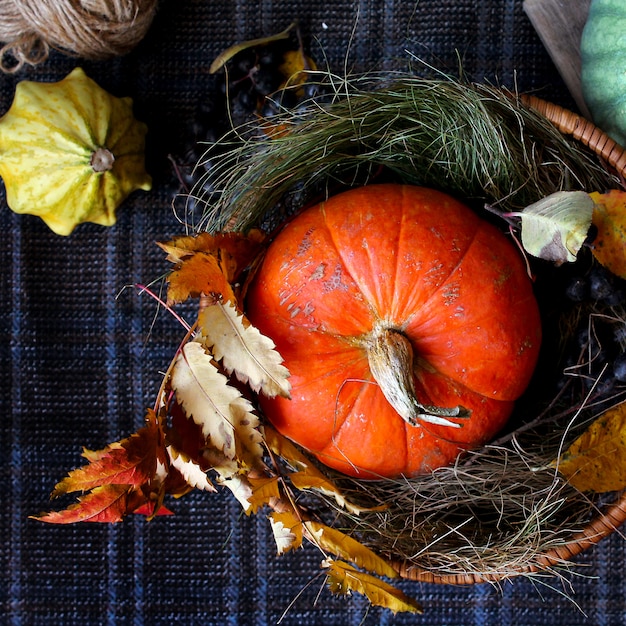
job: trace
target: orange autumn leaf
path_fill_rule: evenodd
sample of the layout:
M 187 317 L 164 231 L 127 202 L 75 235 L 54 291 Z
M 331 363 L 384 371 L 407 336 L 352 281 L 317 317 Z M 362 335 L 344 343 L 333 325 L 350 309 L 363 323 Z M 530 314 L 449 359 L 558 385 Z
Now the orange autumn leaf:
M 183 236 L 176 237 L 168 242 L 159 242 L 158 244 L 167 254 L 167 259 L 176 265 L 196 253 L 206 253 L 214 255 L 229 281 L 236 280 L 239 275 L 256 257 L 261 250 L 261 246 L 265 238 L 264 234 L 259 229 L 254 229 L 246 234 L 238 232 L 223 232 L 215 234 L 201 233 L 197 235 Z
M 84 451 L 83 456 L 89 461 L 88 465 L 71 471 L 68 476 L 58 483 L 54 489 L 52 497 L 76 491 L 88 491 L 100 486 L 112 484 L 138 487 L 150 481 L 156 472 L 157 463 L 160 459 L 159 450 L 163 448 L 163 434 L 154 412 L 149 411 L 147 425 L 128 438 L 114 443 L 99 451 Z
M 160 505 L 158 509 L 155 512 L 156 505 L 157 503 L 150 501 L 133 510 L 133 514 L 143 515 L 147 517 L 162 516 L 169 516 L 174 515 L 173 511 L 164 506 Z
M 592 251 L 595 258 L 615 275 L 626 279 L 626 192 L 618 190 L 612 190 L 603 194 L 596 192 L 590 194 L 595 204 L 592 222 L 596 227 L 598 232 L 593 244 Z
M 59 512 L 54 511 L 42 514 L 36 517 L 39 521 L 57 524 L 69 524 L 79 522 L 92 522 L 107 523 L 121 521 L 127 513 L 139 508 L 145 499 L 142 494 L 134 491 L 131 485 L 107 484 L 95 488 L 85 495 L 79 498 L 78 502 Z
M 245 235 L 237 232 L 232 232 L 220 233 L 213 235 L 216 252 L 220 265 L 230 282 L 236 281 L 244 270 L 257 258 L 261 250 L 265 237 L 262 231 L 255 229 L 249 232 Z
M 57 484 L 52 494 L 53 498 L 67 493 L 79 491 L 84 493 L 75 503 L 60 511 L 43 513 L 35 518 L 48 523 L 65 524 L 87 521 L 92 522 L 117 522 L 130 513 L 139 513 L 152 517 L 170 512 L 161 504 L 166 493 L 177 495 L 182 494 L 180 474 L 169 462 L 169 456 L 165 448 L 165 434 L 162 421 L 153 410 L 148 410 L 145 426 L 126 439 L 111 444 L 99 451 L 84 450 L 83 455 L 89 463 L 85 466 L 71 471 L 66 478 Z
M 167 305 L 183 302 L 189 298 L 198 298 L 203 295 L 218 297 L 217 299 L 227 301 L 236 301 L 234 292 L 216 257 L 207 253 L 196 253 L 186 259 L 179 265 L 179 269 L 174 270 L 168 278 L 169 284 L 167 295 Z
M 232 285 L 237 281 L 243 271 L 258 257 L 264 237 L 262 231 L 254 230 L 245 235 L 237 232 L 216 234 L 202 233 L 196 236 L 182 236 L 165 243 L 158 244 L 167 254 L 167 260 L 177 265 L 169 276 L 168 301 L 169 305 L 185 301 L 187 298 L 214 295 L 225 301 L 236 301 Z

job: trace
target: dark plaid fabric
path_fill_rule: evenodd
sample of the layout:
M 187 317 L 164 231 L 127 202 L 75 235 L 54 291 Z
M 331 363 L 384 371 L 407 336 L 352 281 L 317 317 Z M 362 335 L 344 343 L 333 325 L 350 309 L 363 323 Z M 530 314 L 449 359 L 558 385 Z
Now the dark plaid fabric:
M 330 596 L 319 573 L 320 554 L 311 548 L 276 558 L 268 523 L 263 517 L 247 518 L 229 494 L 192 494 L 172 504 L 176 516 L 149 522 L 135 517 L 116 525 L 49 526 L 28 518 L 49 506 L 48 496 L 55 482 L 80 463 L 82 445 L 95 450 L 136 430 L 160 383 L 160 374 L 182 334 L 176 322 L 163 313 L 155 318 L 155 302 L 124 286 L 152 281 L 166 269 L 162 254 L 153 243 L 181 233 L 181 226 L 171 208 L 171 170 L 167 155 L 178 150 L 189 119 L 213 86 L 208 67 L 217 53 L 234 42 L 280 31 L 296 18 L 316 59 L 325 59 L 334 71 L 405 68 L 412 55 L 455 74 L 460 64 L 469 78 L 529 91 L 571 108 L 572 102 L 522 9 L 522 0 L 264 0 L 256 3 L 245 0 L 163 0 L 151 31 L 137 49 L 124 58 L 94 63 L 54 54 L 47 63 L 12 76 L 0 75 L 0 113 L 8 110 L 17 80 L 58 80 L 79 64 L 109 92 L 133 97 L 137 116 L 149 123 L 149 167 L 156 183 L 152 192 L 135 194 L 120 210 L 118 225 L 109 229 L 84 224 L 69 238 L 56 237 L 38 218 L 14 215 L 0 198 L 0 396 L 3 413 L 0 423 L 1 498 L 0 513 L 0 623 L 14 626 L 129 625 L 261 625 L 280 623 L 287 625 L 427 624 L 431 626 L 616 625 L 626 622 L 625 543 L 618 533 L 577 559 L 578 569 L 564 581 L 551 577 L 460 587 L 401 582 L 402 589 L 425 604 L 424 617 L 393 616 L 389 611 L 370 608 L 360 596 L 347 599 Z

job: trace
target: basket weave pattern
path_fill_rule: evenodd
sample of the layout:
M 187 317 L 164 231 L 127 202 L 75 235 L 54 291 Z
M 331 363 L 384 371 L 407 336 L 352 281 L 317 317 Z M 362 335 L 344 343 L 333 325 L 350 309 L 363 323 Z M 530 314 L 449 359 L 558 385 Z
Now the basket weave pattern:
M 439 574 L 402 561 L 394 561 L 393 564 L 403 578 L 422 582 L 458 585 L 466 585 L 487 582 L 495 582 L 506 578 L 543 571 L 566 563 L 618 529 L 620 525 L 626 521 L 626 491 L 617 494 L 615 501 L 590 522 L 581 532 L 572 535 L 571 541 L 552 549 L 537 557 L 532 561 L 514 568 L 505 574 L 486 573 Z M 626 150 L 618 144 L 590 121 L 562 107 L 533 96 L 522 95 L 521 102 L 541 114 L 548 120 L 562 133 L 585 145 L 603 161 L 607 170 L 613 172 L 623 181 L 626 177 Z

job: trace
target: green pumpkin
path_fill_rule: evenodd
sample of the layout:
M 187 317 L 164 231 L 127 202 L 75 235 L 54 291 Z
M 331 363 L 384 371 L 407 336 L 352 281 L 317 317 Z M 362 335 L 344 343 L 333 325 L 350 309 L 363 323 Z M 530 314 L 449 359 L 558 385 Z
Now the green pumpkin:
M 626 147 L 626 0 L 592 0 L 588 16 L 581 39 L 581 75 L 583 95 L 595 124 L 621 145 Z

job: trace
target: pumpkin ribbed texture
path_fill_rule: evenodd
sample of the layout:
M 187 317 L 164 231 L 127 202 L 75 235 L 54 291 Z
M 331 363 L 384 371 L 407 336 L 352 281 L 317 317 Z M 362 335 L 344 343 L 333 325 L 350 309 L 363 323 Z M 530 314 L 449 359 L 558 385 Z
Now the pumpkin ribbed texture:
M 314 453 L 323 463 L 349 474 L 366 478 L 424 473 L 454 460 L 461 450 L 482 444 L 502 428 L 533 373 L 540 343 L 540 319 L 531 284 L 519 253 L 501 232 L 451 197 L 429 189 L 396 185 L 374 185 L 345 192 L 299 214 L 273 240 L 248 293 L 247 310 L 252 323 L 274 340 L 291 373 L 292 399 L 264 399 L 262 409 L 279 431 Z M 428 405 L 468 408 L 471 417 L 451 420 L 463 424 L 461 429 L 422 421 L 412 426 L 400 417 L 386 399 L 369 369 L 367 344 L 381 327 L 409 340 L 413 353 L 412 374 L 418 402 Z

